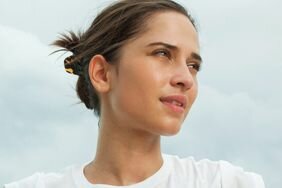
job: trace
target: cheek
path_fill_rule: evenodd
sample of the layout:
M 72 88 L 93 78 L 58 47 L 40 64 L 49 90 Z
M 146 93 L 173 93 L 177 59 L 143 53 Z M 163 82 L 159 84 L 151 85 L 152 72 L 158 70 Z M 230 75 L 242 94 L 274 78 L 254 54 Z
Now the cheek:
M 127 73 L 123 73 L 127 71 L 121 71 L 115 83 L 115 87 L 113 91 L 113 97 L 115 101 L 115 108 L 116 108 L 120 111 L 131 113 L 141 107 L 142 102 L 144 99 L 144 93 L 146 92 L 144 84 L 146 82 L 142 82 L 142 75 L 141 75 L 137 72 L 133 72 L 128 70 Z
M 160 96 L 161 95 L 161 91 L 167 81 L 163 78 L 165 74 L 161 74 L 160 71 L 156 71 L 154 67 L 150 65 L 147 61 L 146 63 L 142 62 L 141 63 L 137 62 L 131 62 L 137 66 L 128 65 L 127 67 L 123 67 L 123 70 L 120 71 L 118 77 L 116 81 L 114 90 L 115 94 L 116 102 L 119 108 L 123 108 L 119 110 L 121 110 L 132 113 L 142 112 L 150 110 Z
M 149 61 L 151 60 L 146 58 L 138 61 L 132 62 L 131 61 L 131 65 L 124 67 L 122 73 L 121 71 L 119 82 L 120 82 L 120 86 L 125 89 L 128 93 L 134 93 L 139 97 L 140 97 L 147 94 L 146 93 L 156 92 L 157 88 L 162 88 L 166 81 L 164 77 L 166 74 L 157 67 L 156 62 Z

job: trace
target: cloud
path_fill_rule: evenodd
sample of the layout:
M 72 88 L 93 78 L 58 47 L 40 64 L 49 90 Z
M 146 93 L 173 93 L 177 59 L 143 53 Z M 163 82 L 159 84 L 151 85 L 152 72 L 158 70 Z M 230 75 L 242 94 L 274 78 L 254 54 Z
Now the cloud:
M 0 182 L 3 183 L 18 179 L 30 175 L 36 171 L 56 169 L 61 168 L 71 162 L 78 161 L 82 159 L 88 160 L 95 155 L 89 152 L 94 152 L 96 147 L 97 125 L 97 121 L 92 112 L 88 112 L 82 104 L 75 105 L 78 101 L 74 89 L 76 79 L 75 76 L 65 73 L 62 64 L 62 58 L 57 59 L 58 56 L 50 57 L 49 55 L 52 49 L 43 43 L 34 35 L 4 26 L 0 26 L 0 38 L 1 42 L 0 47 L 1 54 L 0 59 L 1 98 L 0 99 L 1 126 L 0 151 Z M 79 151 L 78 155 L 75 151 Z
M 229 94 L 247 91 L 251 98 L 267 100 L 277 107 L 281 105 L 280 95 L 282 90 L 278 83 L 282 73 L 282 64 L 281 62 L 282 56 L 280 52 L 282 41 L 281 33 L 282 31 L 282 24 L 277 24 L 277 17 L 281 16 L 281 13 L 277 7 L 281 7 L 281 2 L 275 1 L 267 1 L 263 0 L 255 3 L 241 3 L 241 8 L 238 10 L 234 8 L 225 8 L 221 3 L 215 4 L 219 6 L 213 10 L 209 6 L 205 6 L 199 2 L 202 6 L 197 7 L 201 27 L 200 36 L 202 39 L 202 48 L 204 60 L 204 70 L 207 69 L 209 71 L 202 71 L 205 75 L 204 84 L 218 88 L 222 91 Z M 225 4 L 228 2 L 221 2 Z M 209 9 L 209 11 L 204 10 Z
M 223 159 L 242 166 L 247 170 L 258 172 L 263 175 L 268 187 L 279 187 L 282 183 L 279 176 L 282 169 L 281 134 L 282 89 L 280 83 L 282 72 L 282 56 L 280 52 L 282 41 L 281 35 L 282 25 L 277 21 L 281 16 L 281 2 L 277 0 L 245 1 L 229 1 L 217 0 L 210 3 L 203 1 L 180 1 L 190 9 L 199 22 L 202 51 L 204 62 L 203 70 L 199 73 L 200 92 L 199 97 L 190 114 L 185 122 L 179 135 L 172 137 L 164 138 L 162 146 L 165 152 L 178 154 L 184 157 L 193 154 L 197 159 L 208 158 L 215 160 Z M 67 1 L 40 3 L 33 1 L 22 6 L 17 1 L 2 1 L 0 7 L 1 13 L 0 22 L 6 24 L 0 26 L 0 77 L 1 81 L 0 94 L 1 133 L 0 144 L 0 184 L 21 178 L 30 175 L 36 171 L 53 171 L 69 164 L 89 160 L 96 148 L 97 126 L 97 119 L 81 104 L 76 105 L 78 99 L 74 90 L 77 77 L 64 73 L 62 61 L 65 56 L 47 56 L 52 50 L 46 43 L 50 43 L 58 32 L 66 29 L 82 27 L 96 15 L 96 1 L 69 4 Z M 100 0 L 98 4 L 102 6 L 108 2 Z
M 183 125 L 182 132 L 175 138 L 165 138 L 164 143 L 168 152 L 179 154 L 184 157 L 191 155 L 196 157 L 197 159 L 208 158 L 215 160 L 226 160 L 243 167 L 248 171 L 253 171 L 262 174 L 268 186 L 275 185 L 274 182 L 282 184 L 280 177 L 274 174 L 279 174 L 282 168 L 281 151 L 281 147 L 282 143 L 281 136 L 282 129 L 281 125 L 282 119 L 282 109 L 274 107 L 263 101 L 255 100 L 248 95 L 248 93 L 240 92 L 231 95 L 223 93 L 213 88 L 204 85 L 200 87 L 199 97 L 193 108 L 191 113 Z M 178 146 L 181 145 L 182 151 Z

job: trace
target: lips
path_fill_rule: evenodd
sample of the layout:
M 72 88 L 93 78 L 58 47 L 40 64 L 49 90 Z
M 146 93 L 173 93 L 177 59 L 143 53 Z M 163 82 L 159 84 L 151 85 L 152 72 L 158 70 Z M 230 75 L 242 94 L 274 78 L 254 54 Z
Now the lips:
M 160 101 L 172 110 L 176 112 L 183 112 L 185 109 L 187 104 L 187 100 L 185 96 L 183 95 L 172 95 L 168 96 L 162 97 L 161 96 Z

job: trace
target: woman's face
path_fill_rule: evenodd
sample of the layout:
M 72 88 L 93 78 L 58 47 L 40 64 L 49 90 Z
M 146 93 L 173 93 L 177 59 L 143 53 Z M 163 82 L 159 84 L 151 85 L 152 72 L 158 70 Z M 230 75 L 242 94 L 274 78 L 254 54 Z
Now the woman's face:
M 155 13 L 148 21 L 147 25 L 148 27 L 146 32 L 140 35 L 135 39 L 130 41 L 121 48 L 121 55 L 116 72 L 112 72 L 112 84 L 109 93 L 109 107 L 111 110 L 111 118 L 120 126 L 126 126 L 126 128 L 148 132 L 159 135 L 172 135 L 178 132 L 190 109 L 197 96 L 197 69 L 201 62 L 197 33 L 188 18 L 181 14 L 174 12 Z

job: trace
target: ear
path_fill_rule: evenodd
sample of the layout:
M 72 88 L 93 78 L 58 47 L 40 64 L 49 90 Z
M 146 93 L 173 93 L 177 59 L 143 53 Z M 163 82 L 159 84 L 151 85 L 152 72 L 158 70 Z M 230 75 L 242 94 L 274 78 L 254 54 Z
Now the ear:
M 89 64 L 89 70 L 88 68 L 90 80 L 92 84 L 99 93 L 105 93 L 109 91 L 110 87 L 110 65 L 102 55 L 97 55 L 93 56 Z

